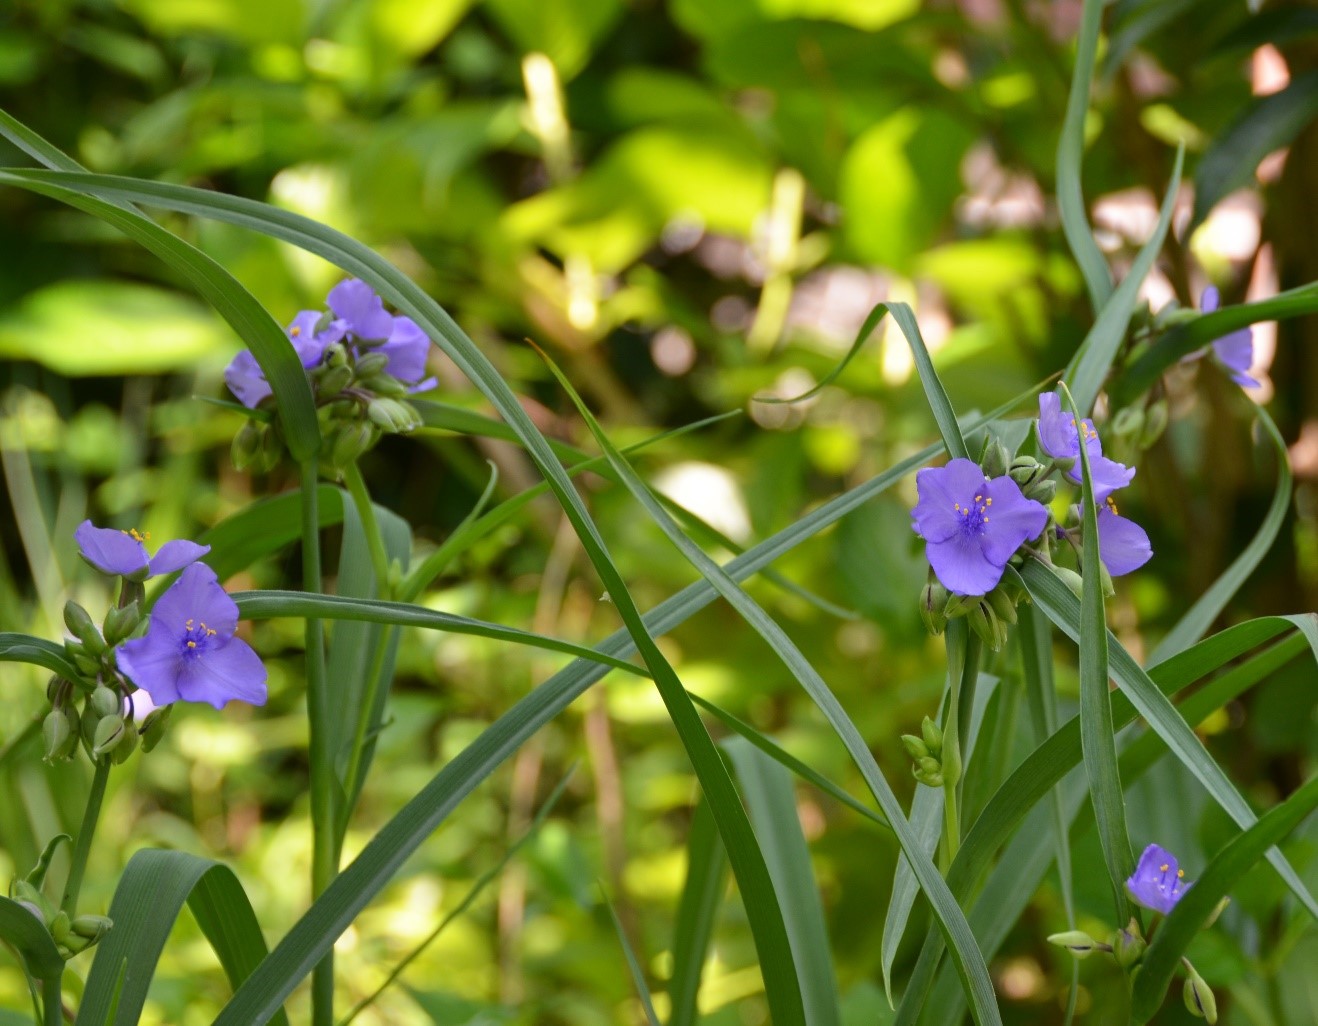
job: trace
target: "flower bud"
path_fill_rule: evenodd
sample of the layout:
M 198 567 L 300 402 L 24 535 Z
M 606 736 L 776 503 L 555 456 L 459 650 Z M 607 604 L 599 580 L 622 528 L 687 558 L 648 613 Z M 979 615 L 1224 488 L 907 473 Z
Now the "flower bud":
M 1057 492 L 1058 482 L 1053 478 L 1037 480 L 1027 488 L 1023 489 L 1023 495 L 1027 498 L 1045 505 L 1051 503 Z
M 1230 903 L 1231 898 L 1224 896 L 1217 904 L 1214 909 L 1205 922 L 1202 928 L 1206 930 L 1214 925 L 1222 913 Z
M 53 706 L 63 705 L 72 687 L 71 683 L 57 674 L 51 676 L 47 685 L 46 694 L 48 702 Z
M 1000 477 L 1007 473 L 1010 465 L 1011 457 L 1006 447 L 998 439 L 993 439 L 987 445 L 980 462 L 982 468 L 986 476 L 990 478 Z
M 1115 594 L 1115 588 L 1110 574 L 1106 567 L 1100 560 L 1101 577 L 1100 577 L 1103 594 L 1106 598 L 1112 598 Z
M 317 396 L 327 398 L 337 395 L 352 382 L 353 372 L 351 368 L 345 365 L 322 368 L 315 382 Z
M 55 941 L 61 943 L 67 940 L 70 933 L 70 920 L 68 914 L 61 909 L 51 919 L 49 925 L 50 934 Z
M 253 462 L 254 468 L 261 472 L 268 472 L 276 467 L 282 459 L 284 451 L 283 443 L 277 431 L 270 425 L 263 425 L 260 434 L 260 445 Z
M 240 471 L 245 469 L 256 460 L 260 452 L 262 443 L 261 434 L 263 425 L 259 425 L 256 421 L 248 419 L 239 430 L 233 440 L 231 447 L 231 459 L 235 468 Z
M 89 655 L 96 656 L 104 651 L 105 643 L 88 613 L 76 602 L 70 600 L 65 604 L 63 612 L 65 624 L 73 635 L 83 644 Z
M 422 425 L 421 417 L 410 404 L 392 398 L 377 398 L 370 402 L 367 410 L 369 419 L 387 433 L 409 433 Z
M 44 748 L 43 758 L 48 764 L 62 760 L 71 754 L 77 742 L 77 738 L 70 726 L 69 719 L 63 709 L 52 709 L 45 717 L 42 725 Z
M 919 606 L 920 617 L 929 633 L 936 636 L 942 634 L 947 622 L 945 610 L 949 594 L 946 588 L 936 581 L 931 581 L 922 588 Z
M 127 605 L 122 607 L 112 607 L 106 615 L 103 626 L 105 637 L 108 644 L 113 646 L 128 638 L 136 629 L 142 619 L 139 603 L 132 601 Z
M 114 748 L 111 757 L 115 765 L 121 765 L 126 762 L 138 745 L 139 733 L 137 726 L 131 719 L 126 719 L 124 723 L 123 738 Z
M 1008 469 L 1008 476 L 1023 489 L 1035 482 L 1045 473 L 1045 467 L 1032 457 L 1023 455 L 1015 457 Z
M 1118 965 L 1128 970 L 1139 962 L 1147 948 L 1147 944 L 1142 935 L 1137 921 L 1132 918 L 1126 928 L 1116 931 L 1110 939 L 1114 957 Z
M 1140 406 L 1127 406 L 1119 410 L 1113 418 L 1108 429 L 1108 433 L 1114 436 L 1133 439 L 1139 436 L 1142 432 L 1145 420 L 1145 412 Z
M 952 594 L 945 604 L 945 614 L 949 619 L 965 615 L 979 602 L 981 597 L 957 594 Z
M 379 429 L 373 424 L 357 422 L 343 425 L 336 434 L 332 443 L 330 461 L 334 468 L 340 470 L 349 466 L 374 445 L 379 436 Z
M 917 764 L 913 768 L 913 775 L 917 781 L 927 786 L 936 787 L 940 787 L 944 786 L 945 779 L 942 773 L 937 769 L 930 771 Z M 932 760 L 927 761 L 934 762 L 937 767 L 936 761 Z
M 1183 999 L 1186 1007 L 1193 1016 L 1206 1019 L 1211 1026 L 1217 1022 L 1217 1010 L 1215 997 L 1210 987 L 1194 970 L 1190 970 L 1190 974 L 1183 987 Z
M 1057 470 L 1064 473 L 1072 469 L 1075 465 L 1077 461 L 1076 457 L 1053 457 L 1050 461 L 1051 466 Z
M 359 386 L 379 396 L 402 397 L 408 395 L 408 389 L 406 385 L 387 373 L 377 373 L 359 380 Z
M 14 898 L 26 907 L 45 925 L 54 916 L 55 910 L 50 903 L 37 887 L 25 879 L 16 879 L 12 884 Z
M 116 691 L 102 684 L 97 686 L 90 697 L 89 704 L 99 717 L 105 717 L 117 715 L 122 711 L 122 700 Z
M 121 715 L 103 716 L 97 723 L 93 737 L 91 755 L 94 761 L 114 750 L 124 739 L 126 732 L 125 723 Z
M 348 366 L 348 353 L 346 348 L 340 341 L 327 344 L 322 355 L 321 366 L 333 369 Z
M 926 715 L 922 721 L 921 728 L 923 740 L 929 751 L 935 757 L 941 756 L 943 745 L 943 732 L 936 722 Z
M 1046 938 L 1049 943 L 1065 948 L 1077 958 L 1084 959 L 1097 950 L 1103 950 L 1104 946 L 1100 944 L 1084 931 L 1072 930 L 1051 935 Z
M 154 749 L 162 738 L 172 709 L 172 705 L 154 708 L 142 722 L 140 730 L 142 752 L 147 753 Z
M 1083 591 L 1083 579 L 1079 573 L 1066 567 L 1054 566 L 1053 571 L 1073 593 L 1077 598 L 1081 598 Z
M 359 378 L 368 378 L 382 373 L 386 367 L 389 360 L 388 355 L 380 352 L 369 352 L 358 358 L 356 362 L 356 373 Z
M 926 745 L 923 740 L 912 735 L 901 735 L 901 741 L 908 755 L 916 762 L 931 757 L 932 753 Z
M 968 621 L 972 629 L 980 638 L 987 647 L 994 651 L 1000 650 L 1006 640 L 1006 625 L 1002 623 L 988 602 L 981 598 L 968 612 Z
M 88 940 L 93 944 L 103 938 L 113 927 L 113 921 L 106 916 L 88 914 L 75 917 L 71 923 L 71 930 L 73 934 Z
M 1161 436 L 1169 423 L 1169 408 L 1166 398 L 1154 402 L 1146 409 L 1143 428 L 1139 436 L 1137 443 L 1141 449 L 1149 449 Z
M 992 591 L 986 596 L 987 600 L 1000 620 L 1005 624 L 1016 624 L 1018 619 L 1014 603 L 1003 587 L 999 586 Z

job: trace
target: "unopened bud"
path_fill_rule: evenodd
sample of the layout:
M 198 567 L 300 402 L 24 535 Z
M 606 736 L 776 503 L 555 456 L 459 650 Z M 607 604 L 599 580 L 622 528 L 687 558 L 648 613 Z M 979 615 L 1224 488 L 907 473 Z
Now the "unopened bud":
M 1144 425 L 1138 439 L 1138 444 L 1141 449 L 1148 449 L 1159 439 L 1166 429 L 1169 421 L 1169 407 L 1166 399 L 1159 399 L 1150 405 L 1145 411 Z
M 123 740 L 126 734 L 125 723 L 121 715 L 102 717 L 97 723 L 93 737 L 91 755 L 93 760 L 97 760 L 114 750 Z
M 421 417 L 410 404 L 392 398 L 377 398 L 370 402 L 367 410 L 369 419 L 387 433 L 409 433 L 422 425 Z
M 929 581 L 922 590 L 919 602 L 919 614 L 927 630 L 933 635 L 941 635 L 946 626 L 947 618 L 945 608 L 950 594 L 944 586 L 936 581 Z
M 69 600 L 64 607 L 63 614 L 66 625 L 72 634 L 83 643 L 88 654 L 94 656 L 98 655 L 105 649 L 105 643 L 87 611 L 73 600 Z
M 260 445 L 253 461 L 254 468 L 261 472 L 268 472 L 276 467 L 282 459 L 284 450 L 283 443 L 277 431 L 270 425 L 263 425 L 260 434 Z
M 106 916 L 86 914 L 75 917 L 71 923 L 71 930 L 73 934 L 86 939 L 94 944 L 104 937 L 113 927 L 113 921 Z
M 1097 950 L 1105 950 L 1105 946 L 1100 944 L 1084 931 L 1072 930 L 1051 935 L 1046 938 L 1048 942 L 1057 946 L 1065 948 L 1077 958 L 1084 959 Z
M 47 700 L 53 706 L 61 705 L 66 699 L 72 687 L 71 683 L 62 677 L 56 674 L 49 679 L 46 691 Z
M 981 461 L 981 466 L 986 476 L 990 478 L 994 478 L 1002 476 L 1008 472 L 1011 458 L 1007 448 L 999 441 L 995 439 L 988 443 Z
M 260 453 L 262 442 L 262 429 L 265 425 L 259 425 L 256 421 L 248 419 L 239 430 L 235 436 L 231 446 L 231 459 L 235 468 L 240 471 L 245 469 L 255 461 Z
M 1008 476 L 1023 489 L 1037 480 L 1045 473 L 1045 467 L 1032 457 L 1028 456 L 1018 456 L 1011 463 L 1008 470 Z
M 1116 931 L 1110 939 L 1115 961 L 1124 969 L 1129 969 L 1139 962 L 1147 948 L 1147 943 L 1142 936 L 1137 922 L 1133 917 L 1126 928 Z
M 1215 997 L 1210 987 L 1194 970 L 1190 970 L 1190 976 L 1186 979 L 1183 989 L 1183 999 L 1186 1007 L 1193 1016 L 1206 1019 L 1211 1026 L 1217 1022 L 1217 1010 Z
M 408 393 L 408 387 L 402 382 L 387 373 L 378 372 L 369 376 L 359 379 L 359 384 L 362 388 L 378 396 L 395 397 L 405 397 Z
M 967 613 L 969 625 L 987 647 L 994 651 L 1000 650 L 1006 640 L 1006 628 L 987 601 L 980 599 Z
M 154 749 L 163 737 L 172 706 L 169 705 L 153 709 L 142 722 L 140 730 L 142 752 L 147 753 Z
M 1133 439 L 1140 435 L 1143 429 L 1145 418 L 1144 410 L 1138 406 L 1127 406 L 1117 411 L 1107 430 L 1111 435 Z
M 124 723 L 123 736 L 119 743 L 115 745 L 111 757 L 115 765 L 121 765 L 126 762 L 138 745 L 139 733 L 137 726 L 131 719 L 126 719 Z
M 331 462 L 336 469 L 342 469 L 349 466 L 374 445 L 379 436 L 379 429 L 372 424 L 356 422 L 343 425 L 335 435 L 331 450 Z
M 107 614 L 104 623 L 104 632 L 107 643 L 112 646 L 116 645 L 130 636 L 142 620 L 139 603 L 132 601 L 127 606 L 111 608 Z
M 27 907 L 44 925 L 54 916 L 55 910 L 39 889 L 30 882 L 24 879 L 18 879 L 13 882 L 13 892 L 15 900 Z
M 943 745 L 943 732 L 936 722 L 926 715 L 922 721 L 921 728 L 923 740 L 932 755 L 936 757 L 941 756 Z
M 913 761 L 918 762 L 923 759 L 931 757 L 932 753 L 921 738 L 910 735 L 901 735 L 901 741 L 906 751 Z
M 104 685 L 97 685 L 90 698 L 89 704 L 99 717 L 105 717 L 117 715 L 122 711 L 122 702 L 118 692 Z
M 52 938 L 57 942 L 61 943 L 66 941 L 70 933 L 70 920 L 68 914 L 61 909 L 52 918 L 48 926 Z
M 321 366 L 331 368 L 330 369 L 348 366 L 348 355 L 346 347 L 340 341 L 327 344 L 322 354 Z
M 1070 470 L 1076 465 L 1077 457 L 1053 457 L 1050 462 L 1052 467 L 1059 471 L 1064 473 Z
M 1014 603 L 1004 588 L 1000 585 L 986 596 L 987 600 L 1000 620 L 1007 624 L 1016 624 L 1018 619 Z
M 965 615 L 979 603 L 981 597 L 958 594 L 951 594 L 945 605 L 945 612 L 948 619 Z
M 913 767 L 913 775 L 918 782 L 931 787 L 943 787 L 945 783 L 945 778 L 939 770 L 931 771 L 925 770 L 918 764 Z
M 63 709 L 52 709 L 43 720 L 44 761 L 51 763 L 61 760 L 72 754 L 78 739 L 70 727 L 69 719 Z
M 389 358 L 387 354 L 379 352 L 369 352 L 358 358 L 356 362 L 356 373 L 359 378 L 369 378 L 383 372 L 388 364 Z
M 318 374 L 316 381 L 316 392 L 318 396 L 326 398 L 337 395 L 352 382 L 353 372 L 351 368 L 345 365 L 340 366 L 326 367 Z
M 1072 592 L 1077 598 L 1081 598 L 1083 593 L 1083 579 L 1079 573 L 1066 567 L 1054 566 L 1053 572 Z
M 1057 492 L 1058 483 L 1055 479 L 1049 478 L 1036 481 L 1023 490 L 1023 494 L 1027 498 L 1045 505 L 1051 503 Z

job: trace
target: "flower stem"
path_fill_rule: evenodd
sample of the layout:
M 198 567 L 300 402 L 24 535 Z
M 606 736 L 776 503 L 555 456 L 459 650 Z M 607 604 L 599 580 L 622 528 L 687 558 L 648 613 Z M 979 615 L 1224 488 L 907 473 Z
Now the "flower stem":
M 365 751 L 372 728 L 371 713 L 375 706 L 384 675 L 384 665 L 396 627 L 389 626 L 383 629 L 379 637 L 367 675 L 349 758 L 343 780 L 346 799 L 336 836 L 336 845 L 341 847 L 351 813 L 355 806 L 363 784 Z
M 63 1026 L 62 985 L 62 974 L 46 978 L 42 983 L 43 999 L 43 1026 Z
M 82 821 L 76 841 L 71 864 L 60 908 L 73 918 L 96 826 L 98 821 L 107 784 L 111 761 L 108 757 L 103 757 L 95 763 L 95 770 Z
M 389 582 L 389 559 L 371 499 L 358 465 L 354 462 L 343 469 L 344 480 L 360 518 L 367 543 L 376 579 L 377 596 L 382 599 L 391 598 L 391 588 Z
M 959 800 L 962 788 L 964 763 L 962 737 L 968 737 L 978 675 L 982 643 L 962 618 L 950 623 L 946 634 L 948 658 L 948 683 L 950 694 L 946 710 L 941 758 L 944 787 L 944 828 L 940 851 L 944 872 L 950 866 L 960 847 L 960 823 Z
M 319 619 L 309 618 L 305 622 L 305 633 L 311 803 L 313 844 L 312 889 L 313 900 L 320 897 L 337 875 L 335 832 L 335 785 L 333 760 L 331 708 L 326 669 L 323 624 Z M 322 589 L 319 542 L 318 477 L 317 463 L 314 458 L 301 464 L 303 588 L 308 593 L 319 594 Z M 330 1026 L 333 1021 L 333 953 L 332 948 L 314 968 L 312 986 L 313 1026 Z

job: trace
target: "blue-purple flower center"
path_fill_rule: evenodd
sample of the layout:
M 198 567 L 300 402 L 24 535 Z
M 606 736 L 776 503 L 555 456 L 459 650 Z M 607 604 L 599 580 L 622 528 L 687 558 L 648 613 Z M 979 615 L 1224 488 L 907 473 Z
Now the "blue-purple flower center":
M 1086 443 L 1091 439 L 1097 439 L 1097 432 L 1088 421 L 1079 421 L 1073 418 L 1070 420 L 1069 439 L 1078 452 L 1079 446 L 1082 440 Z
M 961 518 L 960 522 L 962 535 L 967 538 L 972 538 L 984 534 L 985 526 L 989 521 L 988 510 L 993 501 L 991 497 L 986 497 L 981 492 L 975 495 L 973 504 L 963 506 L 959 503 L 954 503 L 954 510 Z
M 208 627 L 204 622 L 198 622 L 193 619 L 188 619 L 185 623 L 185 632 L 183 636 L 181 649 L 184 657 L 194 659 L 199 657 L 207 649 L 210 639 L 217 635 L 217 630 Z
M 1155 885 L 1165 894 L 1174 901 L 1178 898 L 1184 876 L 1184 870 L 1178 868 L 1174 876 L 1170 875 L 1170 863 L 1162 863 L 1158 868 L 1160 875 Z

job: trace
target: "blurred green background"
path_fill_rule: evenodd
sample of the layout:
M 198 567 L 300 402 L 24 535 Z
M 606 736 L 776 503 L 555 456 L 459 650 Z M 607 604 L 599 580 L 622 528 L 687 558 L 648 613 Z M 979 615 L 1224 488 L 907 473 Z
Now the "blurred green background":
M 1070 79 L 1080 4 L 992 0 L 8 0 L 0 10 L 0 105 L 96 171 L 199 185 L 268 201 L 324 221 L 376 247 L 443 303 L 507 376 L 544 432 L 579 443 L 588 437 L 524 337 L 551 350 L 621 444 L 728 409 L 746 415 L 651 450 L 638 465 L 659 488 L 745 545 L 929 443 L 934 428 L 900 336 L 878 338 L 818 397 L 790 407 L 750 401 L 805 392 L 842 357 L 874 302 L 911 302 L 957 409 L 987 410 L 1062 367 L 1092 321 L 1081 279 L 1061 236 L 1054 198 L 1054 156 Z M 607 890 L 657 992 L 666 978 L 695 783 L 653 687 L 615 675 L 537 737 L 443 827 L 339 944 L 340 1007 L 364 997 L 522 831 L 569 764 L 579 764 L 563 801 L 523 854 L 360 1021 L 364 1023 L 636 1023 L 642 1018 L 598 884 Z M 7 501 L 0 504 L 0 628 L 58 637 L 65 598 L 102 609 L 103 585 L 75 556 L 70 535 L 81 519 L 191 537 L 256 498 L 293 485 L 291 474 L 255 480 L 232 469 L 227 448 L 241 418 L 209 404 L 239 341 L 164 265 L 96 221 L 23 192 L 0 193 L 0 437 Z M 1177 230 L 1142 293 L 1152 306 L 1194 305 L 1210 280 L 1234 303 L 1318 279 L 1312 231 L 1314 7 L 1193 0 L 1121 0 L 1108 10 L 1083 177 L 1098 240 L 1119 275 L 1149 234 L 1181 140 L 1191 176 L 1214 142 L 1273 94 L 1291 98 L 1289 127 L 1258 142 L 1193 234 L 1188 186 Z M 186 709 L 159 750 L 117 773 L 85 893 L 102 909 L 129 854 L 150 844 L 208 853 L 234 864 L 274 941 L 305 907 L 309 852 L 300 624 L 275 620 L 251 631 L 272 669 L 268 708 Z M 782 561 L 778 570 L 853 615 L 842 617 L 763 581 L 751 586 L 839 694 L 905 798 L 915 786 L 896 736 L 933 711 L 942 682 L 942 656 L 915 616 L 925 562 L 908 525 L 911 479 Z M 1123 644 L 1142 654 L 1250 539 L 1272 495 L 1276 467 L 1250 437 L 1248 406 L 1222 374 L 1196 363 L 1164 380 L 1175 423 L 1144 461 L 1123 511 L 1148 526 L 1157 557 L 1119 587 L 1109 617 Z M 347 856 L 484 726 L 561 663 L 476 639 L 408 634 L 380 752 Z M 544 502 L 476 547 L 424 598 L 428 606 L 593 641 L 620 625 L 553 504 Z M 1318 602 L 1318 328 L 1312 319 L 1256 328 L 1260 389 L 1290 446 L 1298 493 L 1280 539 L 1225 619 L 1313 609 Z M 800 789 L 797 802 L 824 898 L 847 1024 L 884 1022 L 878 947 L 896 847 L 832 799 Z M 662 643 L 688 686 L 746 718 L 831 779 L 862 793 L 845 753 L 778 663 L 727 608 L 717 604 Z M 1316 934 L 1286 926 L 1277 879 L 1261 870 L 1195 964 L 1224 989 L 1228 1022 L 1318 1022 L 1318 998 L 1301 969 L 1318 957 Z M 509 444 L 440 434 L 386 441 L 364 464 L 374 496 L 410 521 L 422 545 L 440 542 L 476 501 L 495 462 L 504 495 L 535 482 L 530 462 Z M 1261 807 L 1295 787 L 1317 755 L 1313 664 L 1294 663 L 1209 725 L 1208 745 Z M 162 221 L 221 262 L 282 321 L 319 304 L 341 273 L 318 259 L 238 229 L 165 215 Z M 45 837 L 77 823 L 85 765 L 48 768 L 31 758 L 1 771 L 0 879 L 28 868 Z M 1056 885 L 1049 881 L 992 965 L 1009 1022 L 1058 1022 L 1070 963 L 1039 940 L 1063 922 Z M 1162 766 L 1128 796 L 1135 845 L 1157 838 L 1196 872 L 1228 834 L 1184 775 Z M 588 501 L 638 599 L 650 606 L 695 578 L 621 492 L 587 477 Z M 766 1021 L 753 949 L 735 893 L 728 894 L 701 1003 L 715 1026 Z M 150 1005 L 153 1023 L 207 1023 L 228 993 L 208 948 L 189 920 L 177 928 Z M 1 671 L 0 745 L 43 706 L 42 677 L 12 666 Z M 1081 918 L 1104 915 L 1107 897 L 1092 836 L 1076 855 Z M 1102 1023 L 1121 980 L 1086 962 L 1080 1008 Z M 285 586 L 292 553 L 231 579 L 230 588 Z M 478 393 L 436 352 L 444 400 L 482 409 Z M 0 1007 L 28 1006 L 20 975 L 0 967 Z M 1291 856 L 1317 887 L 1311 828 Z M 1064 702 L 1074 686 L 1068 646 L 1059 646 Z M 1025 733 L 999 741 L 1007 760 L 1028 750 Z

